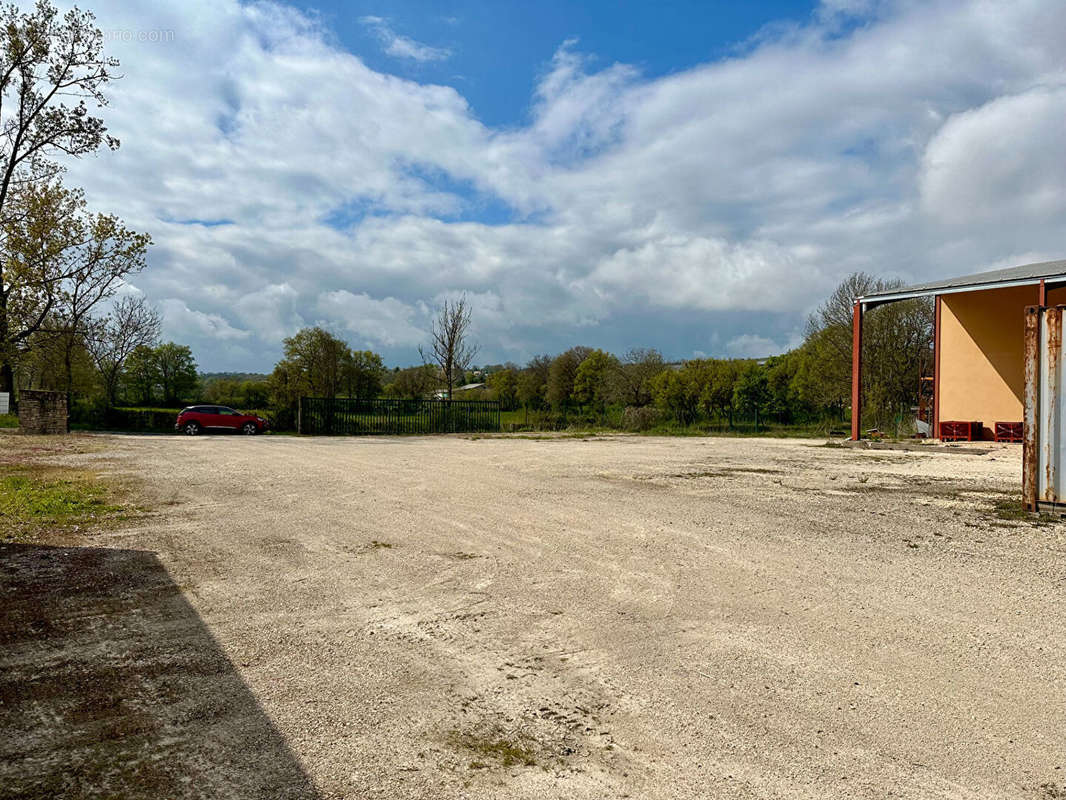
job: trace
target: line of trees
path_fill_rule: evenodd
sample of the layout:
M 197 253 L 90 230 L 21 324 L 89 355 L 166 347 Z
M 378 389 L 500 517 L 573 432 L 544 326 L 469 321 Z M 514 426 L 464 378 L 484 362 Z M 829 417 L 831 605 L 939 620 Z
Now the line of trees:
M 596 348 L 574 347 L 554 357 L 544 355 L 533 358 L 523 369 L 511 363 L 491 372 L 486 381 L 505 410 L 523 408 L 532 413 L 535 424 L 553 426 L 582 423 L 644 428 L 666 421 L 683 426 L 757 418 L 783 424 L 830 423 L 843 420 L 850 410 L 852 347 L 852 310 L 854 298 L 900 286 L 862 273 L 851 274 L 809 318 L 804 343 L 789 352 L 764 359 L 699 359 L 668 365 L 657 350 L 633 349 L 620 357 Z M 879 307 L 866 315 L 864 342 L 864 423 L 885 429 L 900 422 L 915 407 L 932 371 L 933 343 L 933 305 L 928 299 L 916 299 Z
M 285 340 L 285 358 L 276 366 L 268 387 L 271 405 L 282 424 L 294 418 L 299 396 L 427 398 L 439 392 L 450 398 L 459 385 L 484 381 L 487 387 L 471 396 L 498 400 L 504 412 L 524 409 L 530 425 L 542 427 L 589 424 L 644 429 L 656 426 L 729 425 L 756 420 L 787 425 L 833 424 L 843 422 L 850 410 L 852 317 L 853 298 L 899 285 L 859 273 L 849 276 L 809 318 L 804 343 L 791 351 L 763 359 L 697 359 L 670 365 L 656 349 L 636 348 L 618 356 L 600 349 L 578 346 L 554 356 L 537 355 L 524 366 L 505 364 L 473 370 L 470 362 L 477 349 L 465 340 L 471 316 L 464 300 L 444 304 L 433 321 L 431 356 L 427 363 L 387 372 L 378 354 L 350 349 L 347 343 L 321 328 L 308 328 Z M 866 419 L 868 425 L 886 428 L 900 421 L 916 404 L 932 365 L 933 310 L 930 301 L 919 299 L 887 305 L 867 313 L 864 340 Z
M 43 333 L 33 338 L 31 347 L 20 355 L 17 374 L 19 387 L 67 392 L 72 401 L 71 410 L 73 419 L 78 422 L 100 421 L 108 409 L 125 405 L 174 406 L 202 395 L 202 390 L 196 364 L 189 346 L 159 340 L 160 320 L 158 312 L 141 297 L 123 297 L 109 311 L 75 335 L 50 336 Z

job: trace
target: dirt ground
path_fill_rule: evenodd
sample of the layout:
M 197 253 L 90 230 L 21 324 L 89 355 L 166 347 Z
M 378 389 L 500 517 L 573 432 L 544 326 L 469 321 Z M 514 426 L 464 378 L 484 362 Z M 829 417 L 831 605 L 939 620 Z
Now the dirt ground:
M 421 798 L 1066 798 L 1066 525 L 1009 519 L 1021 465 L 1018 446 L 936 448 L 921 452 L 860 451 L 804 441 L 696 438 L 361 438 L 107 436 L 99 452 L 52 457 L 139 485 L 151 510 L 137 523 L 56 546 L 0 546 L 0 797 Z

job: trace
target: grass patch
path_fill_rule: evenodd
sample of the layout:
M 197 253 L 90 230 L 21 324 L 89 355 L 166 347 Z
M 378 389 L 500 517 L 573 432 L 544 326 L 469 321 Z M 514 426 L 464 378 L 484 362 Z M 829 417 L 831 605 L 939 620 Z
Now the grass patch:
M 0 428 L 19 428 L 18 416 L 11 414 L 0 414 Z
M 1024 506 L 1020 500 L 1010 499 L 996 500 L 993 506 L 993 513 L 998 519 L 1009 520 L 1027 521 L 1032 518 L 1030 513 Z
M 1009 521 L 1028 522 L 1034 525 L 1043 525 L 1062 521 L 1054 515 L 1045 512 L 1037 514 L 1027 510 L 1021 500 L 1013 498 L 1004 498 L 993 502 L 992 515 L 998 519 Z
M 389 549 L 393 548 L 393 544 L 386 542 L 376 540 L 372 540 L 369 544 L 370 549 Z
M 0 541 L 24 541 L 33 539 L 45 532 L 70 532 L 85 526 L 117 519 L 125 509 L 122 505 L 115 503 L 110 488 L 90 473 L 37 466 L 0 466 Z
M 449 738 L 450 743 L 469 752 L 478 757 L 469 765 L 473 769 L 483 769 L 489 766 L 488 762 L 505 768 L 515 766 L 536 766 L 535 752 L 531 747 L 512 738 L 508 738 L 499 734 L 488 734 L 484 735 L 455 732 Z

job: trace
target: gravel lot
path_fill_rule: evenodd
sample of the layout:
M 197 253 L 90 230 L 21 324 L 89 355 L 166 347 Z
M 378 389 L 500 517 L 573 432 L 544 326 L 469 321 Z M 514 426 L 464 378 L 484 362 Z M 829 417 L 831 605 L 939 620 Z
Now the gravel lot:
M 0 796 L 411 798 L 1056 798 L 1066 796 L 1066 526 L 1001 519 L 993 504 L 1018 491 L 1019 447 L 858 451 L 803 441 L 634 437 L 337 439 L 115 436 L 101 452 L 57 458 L 139 483 L 151 512 L 132 527 L 97 533 L 63 547 L 0 547 L 0 732 Z

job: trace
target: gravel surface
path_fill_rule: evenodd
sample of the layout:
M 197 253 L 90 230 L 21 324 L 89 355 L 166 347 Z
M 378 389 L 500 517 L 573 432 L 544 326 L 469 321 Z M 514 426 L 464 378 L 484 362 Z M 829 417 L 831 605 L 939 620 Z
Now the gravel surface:
M 5 609 L 0 656 L 0 796 L 253 797 L 364 798 L 1066 798 L 1066 525 L 1009 518 L 1021 471 L 1018 446 L 931 448 L 917 452 L 851 450 L 808 441 L 696 438 L 472 438 L 113 437 L 102 452 L 57 457 L 140 483 L 152 512 L 134 527 L 98 533 L 70 548 L 0 548 Z

